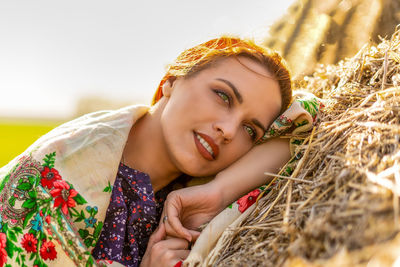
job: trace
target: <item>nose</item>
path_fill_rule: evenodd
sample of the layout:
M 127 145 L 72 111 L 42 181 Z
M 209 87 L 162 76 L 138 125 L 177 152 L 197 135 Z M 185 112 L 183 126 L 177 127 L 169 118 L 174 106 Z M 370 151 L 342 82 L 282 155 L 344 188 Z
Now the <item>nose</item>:
M 237 119 L 232 116 L 231 116 L 227 118 L 226 119 L 215 122 L 214 127 L 214 129 L 218 132 L 218 136 L 220 136 L 223 142 L 223 143 L 227 144 L 231 142 L 234 138 L 237 133 L 238 129 L 238 128 L 240 124 Z

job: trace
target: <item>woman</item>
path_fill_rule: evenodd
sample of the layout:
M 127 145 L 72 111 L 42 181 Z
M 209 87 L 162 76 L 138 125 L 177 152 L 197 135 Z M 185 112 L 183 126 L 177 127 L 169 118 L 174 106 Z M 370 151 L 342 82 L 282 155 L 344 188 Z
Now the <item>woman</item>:
M 143 106 L 128 107 L 117 111 L 99 112 L 82 117 L 61 126 L 41 138 L 22 154 L 0 170 L 2 180 L 0 198 L 0 264 L 56 265 L 108 263 L 112 261 L 128 266 L 138 266 L 145 251 L 148 239 L 157 225 L 162 205 L 162 193 L 169 190 L 167 185 L 172 183 L 183 174 L 195 177 L 219 174 L 215 182 L 202 186 L 199 192 L 211 200 L 212 208 L 201 214 L 207 216 L 199 220 L 196 216 L 187 216 L 184 226 L 193 229 L 214 216 L 229 203 L 240 195 L 265 182 L 265 178 L 258 175 L 266 169 L 276 171 L 289 157 L 288 142 L 276 139 L 259 146 L 254 146 L 267 140 L 266 130 L 278 116 L 287 108 L 291 99 L 290 76 L 279 56 L 248 41 L 235 38 L 223 37 L 205 43 L 183 52 L 169 68 L 156 93 L 151 110 Z M 164 259 L 165 251 L 173 255 L 172 260 L 183 259 L 186 254 L 187 243 L 182 247 L 182 236 L 190 240 L 199 233 L 181 230 L 182 235 L 174 234 L 173 222 L 164 224 L 153 236 L 142 265 L 150 265 L 158 259 Z M 245 163 L 260 151 L 269 153 L 271 161 L 267 165 L 254 160 L 248 168 L 254 171 L 245 182 L 239 177 L 232 176 L 231 171 L 242 169 Z M 171 234 L 177 236 L 165 240 L 165 224 Z M 154 247 L 163 250 L 161 254 L 154 253 Z M 255 154 L 244 155 L 254 147 Z M 229 185 L 227 178 L 235 182 L 235 186 Z
M 158 191 L 183 173 L 192 176 L 206 176 L 213 175 L 225 168 L 252 148 L 263 135 L 266 129 L 289 103 L 291 97 L 286 95 L 290 87 L 289 74 L 280 69 L 278 56 L 269 54 L 260 48 L 257 55 L 252 45 L 238 40 L 226 38 L 227 39 L 214 40 L 185 52 L 179 57 L 176 64 L 171 66 L 166 76 L 162 81 L 154 101 L 156 102 L 151 111 L 147 114 L 132 127 L 123 155 L 124 163 L 148 174 L 154 191 Z M 268 69 L 281 70 L 282 95 L 279 83 Z M 99 258 L 100 254 L 95 247 L 95 257 Z M 246 193 L 248 189 L 246 185 L 242 190 Z M 236 56 L 230 55 L 235 48 Z M 219 211 L 221 206 L 215 204 Z

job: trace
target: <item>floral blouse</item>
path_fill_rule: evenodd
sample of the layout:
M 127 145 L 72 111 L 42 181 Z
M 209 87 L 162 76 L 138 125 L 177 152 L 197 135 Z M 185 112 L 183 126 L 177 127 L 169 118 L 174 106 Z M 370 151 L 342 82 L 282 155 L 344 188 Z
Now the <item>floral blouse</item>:
M 106 217 L 104 223 L 98 242 L 92 252 L 93 257 L 99 262 L 104 260 L 110 263 L 110 261 L 116 261 L 126 266 L 138 266 L 145 252 L 150 235 L 154 231 L 158 224 L 161 214 L 165 198 L 169 190 L 167 187 L 159 191 L 154 195 L 149 176 L 145 173 L 133 169 L 121 163 L 119 167 L 115 182 L 112 191 L 111 199 L 106 213 Z

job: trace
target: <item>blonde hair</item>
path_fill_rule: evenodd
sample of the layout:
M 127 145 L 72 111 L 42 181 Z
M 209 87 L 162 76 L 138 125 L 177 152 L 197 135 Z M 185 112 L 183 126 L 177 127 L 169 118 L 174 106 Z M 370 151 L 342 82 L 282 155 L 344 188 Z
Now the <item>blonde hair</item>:
M 292 95 L 290 75 L 287 67 L 280 55 L 273 51 L 255 44 L 252 40 L 224 36 L 206 42 L 193 47 L 182 52 L 173 63 L 168 66 L 167 72 L 161 81 L 155 94 L 152 101 L 153 106 L 163 96 L 162 89 L 163 84 L 168 80 L 172 78 L 185 77 L 189 77 L 208 67 L 219 59 L 234 56 L 244 56 L 254 60 L 262 65 L 272 74 L 274 79 L 278 82 L 280 89 L 282 104 L 281 109 L 281 113 L 287 109 L 291 101 Z

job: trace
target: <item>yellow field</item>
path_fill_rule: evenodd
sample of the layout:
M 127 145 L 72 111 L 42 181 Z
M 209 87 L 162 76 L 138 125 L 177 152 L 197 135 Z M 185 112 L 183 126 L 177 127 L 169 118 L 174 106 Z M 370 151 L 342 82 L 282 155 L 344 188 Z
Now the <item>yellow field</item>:
M 62 122 L 34 121 L 12 121 L 0 120 L 0 168 L 9 162 L 9 161 L 22 152 L 27 148 L 36 140 L 44 134 L 60 124 Z

